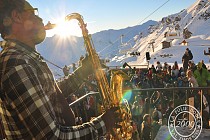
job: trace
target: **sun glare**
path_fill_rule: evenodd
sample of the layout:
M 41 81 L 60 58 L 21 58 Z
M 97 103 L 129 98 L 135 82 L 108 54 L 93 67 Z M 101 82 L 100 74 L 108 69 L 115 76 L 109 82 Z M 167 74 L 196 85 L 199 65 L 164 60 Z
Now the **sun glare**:
M 78 24 L 78 21 L 74 20 L 70 21 L 60 20 L 57 22 L 57 25 L 55 29 L 55 34 L 59 35 L 61 37 L 65 38 L 71 35 L 76 36 L 81 36 L 81 34 L 82 34 Z

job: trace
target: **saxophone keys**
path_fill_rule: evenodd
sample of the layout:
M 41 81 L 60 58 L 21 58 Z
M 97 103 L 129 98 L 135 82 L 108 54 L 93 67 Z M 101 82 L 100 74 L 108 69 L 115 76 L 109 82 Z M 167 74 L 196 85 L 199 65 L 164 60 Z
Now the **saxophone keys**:
M 130 125 L 127 129 L 127 133 L 128 132 L 132 133 L 133 129 L 132 125 L 131 127 Z

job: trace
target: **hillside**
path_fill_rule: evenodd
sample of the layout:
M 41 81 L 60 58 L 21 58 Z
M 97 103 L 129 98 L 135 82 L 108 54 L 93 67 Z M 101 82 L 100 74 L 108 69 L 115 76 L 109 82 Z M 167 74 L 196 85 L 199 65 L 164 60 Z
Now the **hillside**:
M 133 47 L 136 51 L 140 52 L 141 56 L 119 55 L 114 57 L 109 65 L 118 65 L 127 62 L 131 65 L 143 65 L 148 63 L 146 60 L 146 52 L 150 53 L 151 60 L 148 62 L 151 64 L 156 64 L 157 61 L 160 61 L 162 63 L 167 62 L 172 64 L 175 60 L 181 65 L 182 63 L 181 58 L 184 53 L 185 49 L 188 48 L 193 52 L 194 56 L 193 60 L 196 63 L 201 60 L 204 60 L 205 63 L 209 63 L 209 57 L 203 54 L 204 50 L 206 50 L 210 45 L 210 35 L 209 37 L 210 29 L 209 27 L 210 23 L 210 2 L 207 0 L 199 0 L 188 8 L 183 10 L 178 13 L 164 17 L 159 21 L 157 25 L 153 27 L 153 31 L 147 36 L 143 37 L 136 41 L 136 43 Z M 171 47 L 163 49 L 163 41 L 169 42 Z M 185 37 L 184 30 L 186 31 L 186 29 L 192 33 L 190 37 Z M 186 46 L 180 43 L 184 40 L 188 41 L 188 45 Z
M 84 45 L 84 41 L 83 37 L 70 36 L 67 38 L 61 38 L 57 35 L 52 36 L 54 37 L 47 37 L 44 41 L 43 43 L 39 44 L 37 48 L 40 53 L 48 60 L 52 62 L 60 67 L 64 67 L 64 65 L 70 65 L 73 63 L 77 63 L 80 57 L 80 56 L 85 55 L 86 51 Z M 130 40 L 130 45 L 129 47 L 134 45 L 135 44 L 134 40 L 131 40 L 130 39 L 142 32 L 146 37 L 148 34 L 148 28 L 157 24 L 157 22 L 155 21 L 151 21 L 151 20 L 146 22 L 141 25 L 134 26 L 132 27 L 128 27 L 124 29 L 116 30 L 111 29 L 99 32 L 96 33 L 91 35 L 93 41 L 94 47 L 99 55 L 101 59 L 110 59 L 119 54 L 121 47 L 122 40 L 123 42 L 127 42 Z M 58 68 L 52 65 L 50 65 L 51 68 L 54 72 L 54 74 L 63 74 L 61 69 Z M 124 34 L 126 34 L 122 39 L 119 37 L 123 35 Z M 88 25 L 87 28 L 88 30 Z
M 130 65 L 134 66 L 140 65 L 155 64 L 158 60 L 162 63 L 166 62 L 172 65 L 176 60 L 181 66 L 182 64 L 181 58 L 186 48 L 189 48 L 192 52 L 194 56 L 193 60 L 196 63 L 202 60 L 209 66 L 209 56 L 204 55 L 204 50 L 208 50 L 210 46 L 210 2 L 207 0 L 197 0 L 194 4 L 183 10 L 177 13 L 164 17 L 158 21 L 154 21 L 150 20 L 142 24 L 127 28 L 118 30 L 110 29 L 103 31 L 98 32 L 91 35 L 94 46 L 101 59 L 109 60 L 108 66 L 122 66 L 126 62 Z M 42 43 L 38 45 L 37 49 L 46 59 L 60 67 L 60 68 L 50 64 L 50 66 L 55 75 L 64 75 L 61 68 L 65 65 L 71 66 L 72 63 L 77 63 L 81 56 L 85 55 L 86 51 L 84 45 L 84 41 L 83 37 L 69 36 L 66 38 L 62 38 L 58 35 L 54 35 L 54 36 L 46 38 Z M 149 53 L 151 58 L 149 62 L 146 59 L 146 53 Z M 163 42 L 171 46 L 164 49 Z M 187 42 L 187 46 L 183 45 L 181 42 L 185 40 Z M 84 21 L 85 23 L 85 16 Z M 87 27 L 88 30 L 88 24 Z

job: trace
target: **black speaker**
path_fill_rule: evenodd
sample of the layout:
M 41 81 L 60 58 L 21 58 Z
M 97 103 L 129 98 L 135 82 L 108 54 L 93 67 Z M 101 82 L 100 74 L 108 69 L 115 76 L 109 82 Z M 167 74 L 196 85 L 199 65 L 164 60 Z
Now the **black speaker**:
M 123 65 L 123 69 L 124 68 L 127 66 L 130 68 L 128 69 L 132 69 L 130 65 L 129 64 L 125 62 Z
M 125 62 L 123 65 L 123 69 L 124 68 L 129 65 Z
M 150 60 L 151 58 L 150 57 L 150 53 L 148 52 L 146 52 L 146 60 Z

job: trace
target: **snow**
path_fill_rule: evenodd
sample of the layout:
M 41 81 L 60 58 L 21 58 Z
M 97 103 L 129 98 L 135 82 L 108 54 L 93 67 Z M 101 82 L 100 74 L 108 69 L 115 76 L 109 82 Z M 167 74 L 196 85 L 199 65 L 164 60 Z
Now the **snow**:
M 144 65 L 148 63 L 145 58 L 146 52 L 150 52 L 151 59 L 149 62 L 150 65 L 153 64 L 155 65 L 157 61 L 160 61 L 163 65 L 164 61 L 172 65 L 176 60 L 181 67 L 182 65 L 182 56 L 186 48 L 189 48 L 192 52 L 194 56 L 193 60 L 196 65 L 199 61 L 204 60 L 205 65 L 209 66 L 209 56 L 204 55 L 204 50 L 207 50 L 210 45 L 210 39 L 209 35 L 210 31 L 209 24 L 210 26 L 210 20 L 206 20 L 202 19 L 200 15 L 210 8 L 210 2 L 206 1 L 196 1 L 192 6 L 184 10 L 179 13 L 168 16 L 172 22 L 169 24 L 159 22 L 154 28 L 155 29 L 152 33 L 145 37 L 137 41 L 133 48 L 141 52 L 141 56 L 134 58 L 130 56 L 123 56 L 119 55 L 114 58 L 108 65 L 122 65 L 125 61 L 130 65 Z M 174 33 L 174 27 L 176 24 L 180 24 L 180 31 L 176 31 L 177 33 L 181 33 L 180 36 L 172 36 L 164 39 L 164 32 Z M 183 38 L 182 30 L 186 28 L 191 32 L 192 32 L 192 36 L 188 39 Z M 166 49 L 162 49 L 162 44 L 160 43 L 164 40 L 171 40 L 171 47 Z M 151 40 L 155 40 L 154 47 L 154 51 L 153 53 L 152 46 L 148 44 Z M 179 45 L 183 40 L 187 40 L 188 44 L 187 46 Z M 173 21 L 176 16 L 182 17 L 180 21 Z M 198 8 L 198 3 L 204 3 L 205 5 Z
M 111 62 L 107 63 L 108 66 L 116 66 L 121 67 L 126 61 L 129 65 L 134 66 L 145 67 L 148 63 L 146 60 L 146 52 L 150 53 L 151 60 L 149 61 L 149 65 L 156 64 L 157 60 L 158 61 L 163 64 L 165 62 L 172 65 L 176 60 L 181 67 L 182 65 L 182 57 L 186 48 L 189 48 L 192 52 L 194 57 L 193 60 L 196 64 L 203 59 L 206 65 L 210 67 L 209 56 L 204 55 L 204 50 L 208 50 L 208 47 L 210 47 L 210 17 L 207 16 L 204 20 L 203 14 L 207 14 L 210 10 L 210 2 L 207 0 L 197 0 L 194 4 L 179 12 L 162 18 L 160 21 L 154 21 L 150 20 L 140 25 L 137 25 L 132 27 L 128 27 L 124 29 L 116 30 L 110 29 L 92 34 L 91 38 L 93 42 L 93 46 L 101 59 L 107 59 Z M 80 56 L 85 55 L 86 51 L 84 45 L 84 41 L 83 37 L 70 36 L 67 38 L 62 38 L 57 35 L 52 36 L 54 37 L 47 37 L 42 43 L 38 45 L 37 50 L 42 54 L 44 58 L 60 67 L 64 67 L 64 65 L 71 66 L 72 62 L 78 64 Z M 55 75 L 59 74 L 59 75 L 63 76 L 62 70 L 50 64 L 49 65 Z M 191 38 L 185 39 L 183 38 L 183 29 L 187 28 L 192 34 Z M 169 48 L 162 49 L 162 41 L 171 41 L 171 47 Z M 133 56 L 129 54 L 132 52 L 140 52 L 140 56 Z M 169 35 L 177 33 L 177 36 L 171 36 L 163 37 L 167 31 Z M 180 44 L 184 40 L 188 41 L 188 47 Z M 178 23 L 180 27 L 180 30 L 175 30 L 175 27 Z M 179 17 L 181 20 L 177 21 L 175 17 Z M 151 42 L 153 42 L 154 52 Z M 84 21 L 85 23 L 85 16 Z M 88 30 L 88 23 L 87 28 Z

